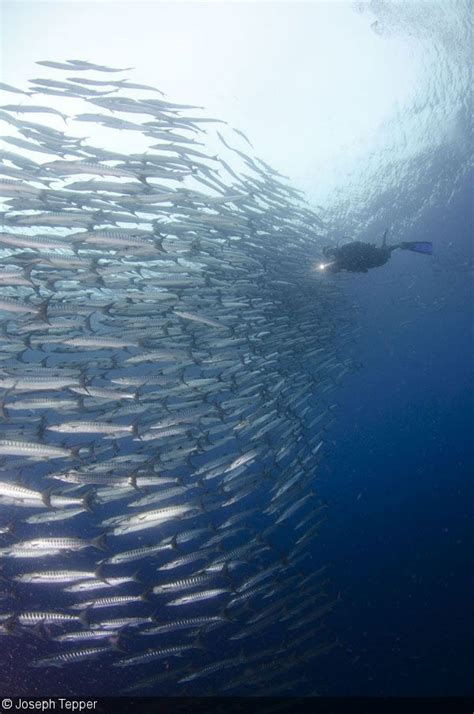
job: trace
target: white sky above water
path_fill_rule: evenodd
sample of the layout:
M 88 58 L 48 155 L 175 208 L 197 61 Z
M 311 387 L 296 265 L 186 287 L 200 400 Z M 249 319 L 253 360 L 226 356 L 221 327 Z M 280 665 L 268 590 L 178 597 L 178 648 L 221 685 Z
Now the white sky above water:
M 134 66 L 136 70 L 124 74 L 133 81 L 152 84 L 164 90 L 171 101 L 204 105 L 207 115 L 222 118 L 245 132 L 253 143 L 256 154 L 290 177 L 294 185 L 304 189 L 311 203 L 327 203 L 334 187 L 341 186 L 375 145 L 378 129 L 411 100 L 419 80 L 420 64 L 414 44 L 400 37 L 381 37 L 371 30 L 372 15 L 356 13 L 351 2 L 244 2 L 114 1 L 84 2 L 65 0 L 58 2 L 20 0 L 1 4 L 1 80 L 25 88 L 28 78 L 51 77 L 62 79 L 75 74 L 34 65 L 36 60 L 83 59 L 112 66 Z M 21 96 L 11 94 L 7 101 L 21 102 Z M 99 78 L 95 73 L 83 72 L 78 76 Z M 47 105 L 49 97 L 39 96 L 37 102 Z

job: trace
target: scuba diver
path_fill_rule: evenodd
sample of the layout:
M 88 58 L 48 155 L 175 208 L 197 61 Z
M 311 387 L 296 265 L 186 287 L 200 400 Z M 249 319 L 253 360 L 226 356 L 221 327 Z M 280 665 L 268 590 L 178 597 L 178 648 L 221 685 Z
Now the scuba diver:
M 386 246 L 387 229 L 384 233 L 381 248 L 373 244 L 355 241 L 336 247 L 327 247 L 323 249 L 323 253 L 330 262 L 319 264 L 319 270 L 335 273 L 344 270 L 352 272 L 366 272 L 371 268 L 382 266 L 388 261 L 393 250 L 400 249 L 426 254 L 432 254 L 432 243 L 427 241 L 402 242 L 391 246 Z

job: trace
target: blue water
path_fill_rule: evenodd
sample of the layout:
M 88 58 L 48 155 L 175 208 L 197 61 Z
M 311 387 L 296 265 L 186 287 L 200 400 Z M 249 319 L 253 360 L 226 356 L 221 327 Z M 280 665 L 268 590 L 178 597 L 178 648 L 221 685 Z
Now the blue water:
M 424 256 L 395 254 L 390 264 L 374 273 L 350 278 L 347 287 L 357 304 L 362 332 L 356 346 L 360 369 L 345 385 L 338 397 L 340 406 L 324 470 L 326 479 L 323 490 L 332 510 L 320 541 L 326 557 L 334 563 L 334 580 L 344 600 L 330 620 L 344 644 L 345 652 L 340 652 L 329 691 L 334 694 L 439 696 L 472 694 L 473 668 L 469 650 L 474 632 L 472 617 L 472 522 L 474 446 L 472 440 L 474 420 L 472 262 L 472 206 L 470 181 L 453 206 L 434 208 L 421 230 L 434 241 L 435 254 L 431 265 Z

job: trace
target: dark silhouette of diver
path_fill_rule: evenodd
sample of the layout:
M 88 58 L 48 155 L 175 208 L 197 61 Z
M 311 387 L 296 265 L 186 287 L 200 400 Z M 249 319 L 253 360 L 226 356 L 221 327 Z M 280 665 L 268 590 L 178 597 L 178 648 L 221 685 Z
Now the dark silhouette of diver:
M 357 241 L 350 242 L 339 247 L 327 247 L 323 249 L 323 253 L 330 262 L 320 264 L 320 270 L 334 273 L 343 270 L 354 272 L 366 272 L 371 268 L 382 266 L 387 262 L 391 256 L 392 251 L 397 249 L 408 250 L 425 254 L 432 254 L 432 243 L 426 241 L 404 242 L 395 245 L 387 246 L 386 239 L 388 232 L 388 228 L 384 233 L 382 240 L 382 244 L 379 248 L 374 244 Z

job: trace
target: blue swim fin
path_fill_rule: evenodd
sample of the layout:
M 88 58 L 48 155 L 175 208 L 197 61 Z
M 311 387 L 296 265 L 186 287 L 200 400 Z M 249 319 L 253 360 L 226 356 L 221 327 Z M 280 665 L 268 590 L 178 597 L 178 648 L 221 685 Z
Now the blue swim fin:
M 399 248 L 425 254 L 433 254 L 433 246 L 432 242 L 424 241 L 417 241 L 413 242 L 402 242 Z

